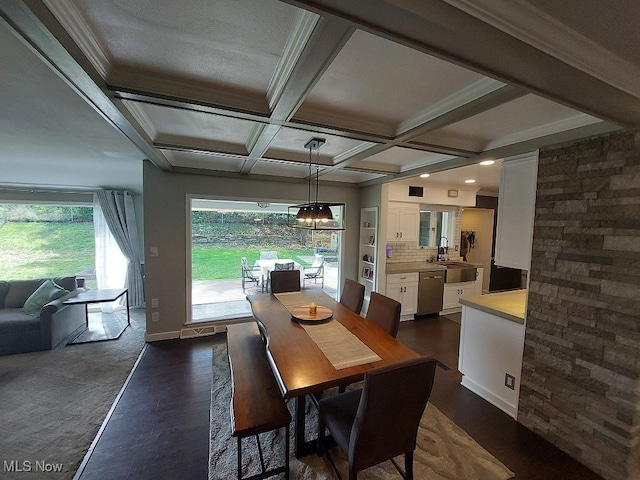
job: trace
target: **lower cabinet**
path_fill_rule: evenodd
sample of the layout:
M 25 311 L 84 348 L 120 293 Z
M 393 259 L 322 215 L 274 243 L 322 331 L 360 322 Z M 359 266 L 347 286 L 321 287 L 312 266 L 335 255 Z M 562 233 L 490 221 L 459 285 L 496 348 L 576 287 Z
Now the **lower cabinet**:
M 482 283 L 483 281 L 482 268 L 478 268 L 476 279 L 475 281 L 469 282 L 455 283 L 445 284 L 444 288 L 443 305 L 443 312 L 449 313 L 458 312 L 462 310 L 459 299 L 464 296 L 473 296 L 482 294 Z
M 412 319 L 417 312 L 418 296 L 418 284 L 419 274 L 416 272 L 401 274 L 391 274 L 387 275 L 386 288 L 386 296 L 394 299 L 400 302 L 402 306 L 401 313 L 401 320 Z

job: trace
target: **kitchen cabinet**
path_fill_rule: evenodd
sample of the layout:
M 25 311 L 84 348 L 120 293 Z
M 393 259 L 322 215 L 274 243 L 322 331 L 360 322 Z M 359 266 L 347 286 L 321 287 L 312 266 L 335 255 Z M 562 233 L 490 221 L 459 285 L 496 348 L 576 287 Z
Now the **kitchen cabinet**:
M 388 206 L 387 221 L 387 242 L 417 242 L 418 238 L 419 224 L 420 220 L 419 207 L 417 204 L 406 204 L 390 202 Z
M 377 239 L 378 223 L 378 207 L 367 207 L 361 209 L 360 222 L 360 237 L 359 260 L 359 282 L 365 286 L 365 303 L 367 306 L 371 292 L 376 290 L 376 279 L 377 247 L 378 243 Z
M 456 283 L 449 283 L 444 285 L 443 308 L 443 312 L 449 313 L 460 312 L 462 309 L 459 300 L 463 297 L 473 296 L 482 294 L 483 273 L 483 268 L 477 268 L 476 281 Z
M 415 314 L 417 313 L 419 272 L 410 272 L 412 273 L 390 274 L 386 276 L 386 295 L 400 302 L 402 306 L 401 311 L 401 320 L 413 319 Z
M 538 151 L 524 155 L 504 160 L 501 166 L 501 176 L 499 192 L 496 233 L 495 264 L 501 266 L 530 270 L 537 181 Z

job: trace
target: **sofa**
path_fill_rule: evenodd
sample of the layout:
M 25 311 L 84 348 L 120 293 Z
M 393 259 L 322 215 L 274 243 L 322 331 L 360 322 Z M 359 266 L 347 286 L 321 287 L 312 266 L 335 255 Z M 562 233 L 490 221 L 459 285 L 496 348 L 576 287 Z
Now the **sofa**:
M 0 281 L 0 355 L 14 354 L 53 349 L 62 342 L 79 334 L 86 328 L 86 318 L 84 305 L 63 305 L 64 301 L 84 291 L 84 278 L 72 276 L 46 279 Z

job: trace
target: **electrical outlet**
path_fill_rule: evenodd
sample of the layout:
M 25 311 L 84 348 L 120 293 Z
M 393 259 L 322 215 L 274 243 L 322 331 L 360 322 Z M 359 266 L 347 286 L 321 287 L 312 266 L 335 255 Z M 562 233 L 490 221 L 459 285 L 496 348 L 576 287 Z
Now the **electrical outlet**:
M 159 253 L 158 252 L 158 247 L 153 246 L 151 247 L 150 248 L 150 256 L 153 257 L 158 257 Z
M 159 308 L 159 300 L 157 298 L 153 298 L 151 301 L 151 307 L 154 308 Z
M 515 378 L 514 376 L 507 373 L 505 373 L 505 386 L 513 390 L 515 389 Z
M 153 312 L 152 315 L 152 322 L 158 322 L 160 321 L 159 312 Z

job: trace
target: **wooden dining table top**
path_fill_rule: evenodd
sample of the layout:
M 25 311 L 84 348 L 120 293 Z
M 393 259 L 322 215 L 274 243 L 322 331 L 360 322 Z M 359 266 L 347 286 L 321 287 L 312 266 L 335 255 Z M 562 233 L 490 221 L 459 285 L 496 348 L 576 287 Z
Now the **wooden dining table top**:
M 333 320 L 338 321 L 379 356 L 381 360 L 338 370 L 334 367 L 300 324 L 292 318 L 291 314 L 273 294 L 257 294 L 248 296 L 254 316 L 266 338 L 267 355 L 280 389 L 284 398 L 291 398 L 362 380 L 365 372 L 373 368 L 417 357 L 417 353 L 407 347 L 376 325 L 350 310 L 319 289 L 301 292 L 316 304 L 330 308 L 333 312 Z

